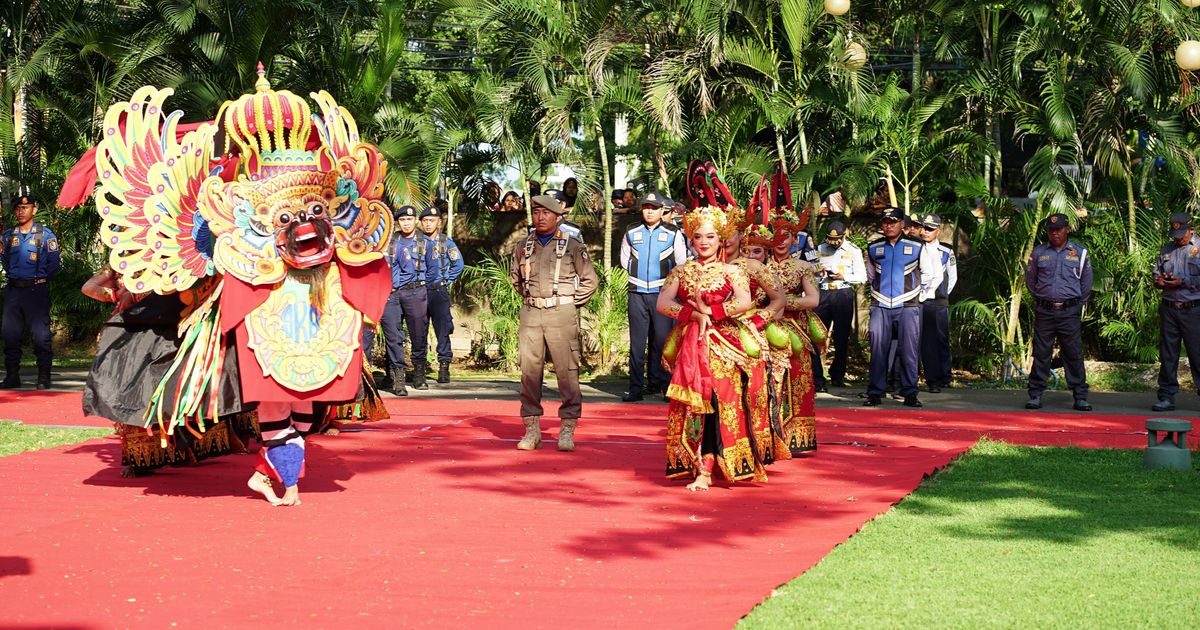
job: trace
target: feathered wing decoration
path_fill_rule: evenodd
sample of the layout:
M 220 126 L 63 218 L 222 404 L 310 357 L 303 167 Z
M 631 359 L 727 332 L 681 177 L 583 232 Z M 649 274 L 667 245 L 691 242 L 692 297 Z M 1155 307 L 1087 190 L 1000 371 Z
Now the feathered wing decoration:
M 356 124 L 349 112 L 337 104 L 326 91 L 309 94 L 323 111 L 321 116 L 313 115 L 314 124 L 337 176 L 334 186 L 335 196 L 330 205 L 336 237 L 338 259 L 348 265 L 359 266 L 383 257 L 392 231 L 392 214 L 382 200 L 386 170 L 386 162 L 376 146 L 360 142 Z
M 97 172 L 100 184 L 97 207 L 102 219 L 100 234 L 103 242 L 110 250 L 109 262 L 127 288 L 136 293 L 154 292 L 165 294 L 189 288 L 199 280 L 213 274 L 212 262 L 197 246 L 193 229 L 200 187 L 209 172 L 215 126 L 205 124 L 176 141 L 176 128 L 182 112 L 163 113 L 163 102 L 174 90 L 143 87 L 129 101 L 113 105 L 105 115 L 104 138 L 96 152 Z

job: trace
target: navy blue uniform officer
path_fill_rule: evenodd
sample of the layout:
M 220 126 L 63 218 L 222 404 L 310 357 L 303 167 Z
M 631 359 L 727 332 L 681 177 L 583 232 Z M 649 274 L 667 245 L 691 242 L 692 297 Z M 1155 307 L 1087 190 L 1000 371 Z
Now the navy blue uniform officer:
M 1092 407 L 1087 399 L 1089 391 L 1084 364 L 1081 331 L 1081 312 L 1092 290 L 1093 276 L 1088 249 L 1068 239 L 1071 229 L 1067 215 L 1055 213 L 1045 220 L 1048 242 L 1035 247 L 1026 268 L 1025 282 L 1036 303 L 1033 330 L 1033 361 L 1028 380 L 1028 409 L 1042 408 L 1041 396 L 1046 388 L 1054 342 L 1058 343 L 1068 385 L 1073 391 L 1075 401 L 1073 408 L 1078 411 L 1091 411 Z
M 52 355 L 51 344 L 49 281 L 59 269 L 61 263 L 58 238 L 48 229 L 34 219 L 38 210 L 38 200 L 31 194 L 13 196 L 12 202 L 16 223 L 14 227 L 4 232 L 0 244 L 0 260 L 7 277 L 2 323 L 6 376 L 0 384 L 0 389 L 15 389 L 21 386 L 20 376 L 21 344 L 26 329 L 30 330 L 38 370 L 37 389 L 50 388 Z
M 406 397 L 405 376 L 405 326 L 412 343 L 413 373 L 413 385 L 416 390 L 426 389 L 427 334 L 429 323 L 427 311 L 428 305 L 427 283 L 439 281 L 433 245 L 417 228 L 417 210 L 412 206 L 402 206 L 395 215 L 397 230 L 391 246 L 390 255 L 392 290 L 380 322 L 387 348 L 389 371 L 393 381 L 393 394 Z

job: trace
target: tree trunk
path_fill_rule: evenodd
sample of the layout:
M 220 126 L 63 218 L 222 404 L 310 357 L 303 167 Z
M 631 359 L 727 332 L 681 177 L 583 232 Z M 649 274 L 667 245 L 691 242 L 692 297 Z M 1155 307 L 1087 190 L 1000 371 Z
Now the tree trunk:
M 1128 209 L 1128 251 L 1132 252 L 1134 248 L 1136 237 L 1136 206 L 1132 176 L 1131 170 L 1127 168 L 1125 172 L 1125 179 Z
M 612 246 L 613 210 L 611 203 L 611 198 L 613 186 L 608 159 L 607 145 L 602 124 L 598 120 L 595 125 L 597 133 L 598 145 L 604 181 L 604 194 L 602 202 L 604 206 L 603 262 L 606 269 L 612 269 L 612 256 L 611 252 Z
M 447 188 L 447 207 L 446 232 L 449 237 L 453 238 L 454 234 L 455 202 L 456 190 Z
M 786 157 L 782 135 L 780 130 L 776 127 L 775 132 L 776 149 L 779 161 L 782 167 L 782 169 L 785 173 L 789 172 Z
M 651 134 L 653 145 L 655 162 L 658 173 L 660 184 L 660 188 L 667 196 L 671 196 L 669 176 L 665 163 L 665 159 L 662 153 L 661 148 L 657 134 Z

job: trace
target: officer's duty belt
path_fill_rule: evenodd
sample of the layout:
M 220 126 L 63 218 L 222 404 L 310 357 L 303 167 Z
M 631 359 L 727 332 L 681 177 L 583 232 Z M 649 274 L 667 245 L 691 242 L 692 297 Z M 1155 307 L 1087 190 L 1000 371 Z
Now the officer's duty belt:
M 1186 301 L 1176 301 L 1163 299 L 1162 302 L 1166 307 L 1170 308 L 1183 310 L 1184 309 L 1190 309 L 1196 307 L 1200 307 L 1200 300 Z
M 415 288 L 424 287 L 426 283 L 423 281 L 414 281 L 401 286 L 396 290 L 403 290 Z
M 574 297 L 570 296 L 556 296 L 558 297 L 541 298 L 529 297 L 525 298 L 525 304 L 541 309 L 552 308 L 562 305 L 574 304 Z
M 37 279 L 29 280 L 9 279 L 8 282 L 9 286 L 20 288 L 26 288 L 47 283 L 47 278 L 39 278 Z
M 1071 298 L 1071 299 L 1060 301 L 1053 301 L 1040 299 L 1036 300 L 1038 305 L 1051 310 L 1059 310 L 1073 306 L 1074 306 L 1080 303 L 1080 298 Z

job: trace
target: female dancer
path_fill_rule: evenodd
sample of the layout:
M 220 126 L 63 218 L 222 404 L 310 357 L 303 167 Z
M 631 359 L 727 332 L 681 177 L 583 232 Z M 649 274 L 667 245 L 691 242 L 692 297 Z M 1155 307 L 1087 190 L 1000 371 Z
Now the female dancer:
M 806 219 L 796 219 L 789 211 L 777 211 L 770 223 L 773 247 L 766 266 L 787 296 L 782 324 L 789 334 L 792 350 L 789 358 L 788 377 L 781 392 L 782 427 L 793 456 L 816 448 L 815 427 L 815 395 L 810 352 L 820 345 L 812 343 L 811 334 L 814 320 L 817 324 L 821 321 L 809 312 L 819 303 L 819 294 L 815 280 L 815 269 L 811 264 L 793 257 L 791 253 L 796 234 L 803 229 Z M 825 337 L 821 327 L 820 338 Z
M 675 363 L 668 393 L 667 477 L 693 477 L 688 490 L 708 490 L 713 470 L 718 467 L 728 480 L 766 480 L 763 464 L 752 445 L 755 418 L 746 417 L 741 372 L 760 360 L 749 356 L 741 339 L 742 328 L 734 318 L 751 308 L 749 280 L 740 267 L 722 262 L 722 242 L 738 227 L 739 209 L 727 211 L 711 206 L 694 210 L 684 218 L 683 225 L 697 258 L 675 268 L 668 277 L 657 303 L 658 312 L 678 320 L 677 351 L 663 351 Z
M 744 374 L 747 414 L 752 418 L 766 418 L 766 422 L 754 423 L 762 429 L 755 436 L 755 447 L 760 459 L 767 465 L 781 459 L 791 459 L 787 438 L 783 433 L 779 405 L 781 389 L 780 385 L 786 378 L 790 347 L 771 348 L 768 342 L 768 328 L 777 335 L 784 334 L 777 321 L 782 318 L 786 297 L 764 265 L 770 241 L 769 230 L 764 237 L 763 225 L 743 225 L 743 231 L 735 233 L 723 243 L 727 262 L 740 267 L 750 280 L 751 308 L 740 316 L 745 326 L 751 327 L 753 334 L 744 336 L 757 341 L 759 362 Z

